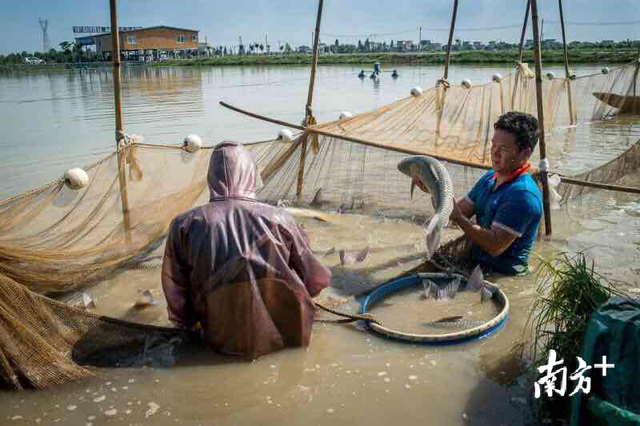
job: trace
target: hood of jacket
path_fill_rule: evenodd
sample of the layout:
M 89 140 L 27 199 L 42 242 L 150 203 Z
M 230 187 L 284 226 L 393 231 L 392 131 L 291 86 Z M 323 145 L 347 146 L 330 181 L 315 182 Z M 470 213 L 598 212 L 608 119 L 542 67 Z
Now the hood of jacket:
M 244 198 L 255 199 L 257 174 L 257 168 L 253 157 L 249 151 L 244 148 L 242 144 L 232 141 L 224 141 L 216 146 L 212 153 L 210 161 L 207 179 L 210 192 L 210 201 L 223 200 L 229 198 Z

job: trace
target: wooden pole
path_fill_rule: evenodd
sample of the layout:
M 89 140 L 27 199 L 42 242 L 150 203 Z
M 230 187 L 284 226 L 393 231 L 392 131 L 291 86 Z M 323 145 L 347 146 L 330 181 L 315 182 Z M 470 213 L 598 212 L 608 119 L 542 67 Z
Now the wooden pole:
M 519 47 L 519 62 L 522 62 L 523 56 L 524 40 L 525 42 L 526 31 L 528 24 L 529 15 L 530 7 L 531 0 L 527 0 L 527 4 L 522 31 L 521 34 L 520 42 Z
M 121 202 L 125 231 L 125 238 L 127 243 L 131 242 L 130 228 L 131 230 L 130 217 L 130 210 L 128 200 L 128 192 L 125 168 L 125 151 L 117 148 L 124 134 L 123 130 L 122 107 L 121 103 L 120 60 L 120 49 L 117 14 L 117 0 L 110 0 L 111 30 L 114 91 L 116 126 L 116 143 Z
M 539 128 L 539 150 L 541 163 L 546 160 L 545 130 L 543 104 L 542 77 L 541 50 L 538 22 L 538 15 L 537 0 L 530 0 L 530 5 L 531 9 L 534 44 L 535 52 L 534 52 L 536 76 L 536 95 L 538 116 Z M 543 200 L 545 220 L 545 231 L 546 235 L 551 235 L 552 231 L 549 196 L 548 175 L 547 171 L 540 171 L 541 180 L 543 189 Z
M 454 4 L 451 23 L 448 42 L 448 46 L 446 55 L 445 59 L 444 78 L 446 81 L 448 78 L 448 70 L 450 61 L 451 45 L 452 47 L 453 38 L 458 7 L 458 0 L 454 0 Z
M 560 15 L 562 34 L 563 39 L 564 61 L 566 78 L 568 102 L 569 106 L 570 120 L 570 124 L 572 125 L 576 124 L 576 120 L 577 121 L 574 107 L 572 99 L 572 92 L 570 76 L 569 63 L 567 46 L 566 39 L 565 27 L 563 15 L 563 11 L 562 0 L 558 0 Z
M 312 111 L 312 104 L 315 82 L 315 78 L 317 66 L 319 38 L 323 6 L 323 0 L 319 0 L 318 7 L 316 24 L 313 42 L 313 54 L 311 66 L 311 71 L 309 87 L 307 101 L 305 111 L 304 127 L 307 127 L 316 123 Z M 302 141 L 301 148 L 301 152 L 298 175 L 297 190 L 297 197 L 300 198 L 302 194 L 304 179 L 304 171 L 306 159 L 308 141 L 308 137 Z
M 311 73 L 306 106 L 305 117 L 305 126 L 309 125 L 308 120 L 312 114 L 311 108 L 314 90 L 317 65 L 318 54 L 319 36 L 321 23 L 323 4 L 323 0 L 319 0 L 316 25 L 315 29 L 315 33 L 313 41 L 313 54 L 311 66 Z
M 438 145 L 442 119 L 446 98 L 446 91 L 449 86 L 448 81 L 448 73 L 450 61 L 450 57 L 457 14 L 458 6 L 458 0 L 454 0 L 454 4 L 448 42 L 447 51 L 445 59 L 444 75 L 443 76 L 444 83 L 440 89 L 439 87 L 436 96 L 436 105 L 438 109 L 437 123 L 436 126 L 436 145 Z
M 526 31 L 528 24 L 529 17 L 530 5 L 531 0 L 528 0 L 527 3 L 523 25 L 520 39 L 518 61 L 520 63 L 522 63 L 524 51 L 524 46 Z M 515 106 L 515 100 L 517 92 L 518 82 L 519 84 L 520 73 L 518 72 L 515 77 L 515 82 L 512 95 L 511 104 L 511 109 L 513 110 Z

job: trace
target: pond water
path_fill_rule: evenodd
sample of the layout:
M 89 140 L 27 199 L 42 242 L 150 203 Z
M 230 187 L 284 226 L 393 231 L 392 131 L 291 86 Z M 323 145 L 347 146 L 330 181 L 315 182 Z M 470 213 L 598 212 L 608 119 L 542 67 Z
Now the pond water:
M 480 341 L 448 346 L 410 345 L 387 340 L 365 333 L 360 327 L 317 323 L 309 350 L 286 350 L 248 364 L 195 349 L 182 351 L 176 367 L 107 369 L 91 380 L 46 391 L 0 394 L 0 419 L 8 424 L 129 425 L 241 425 L 248 424 L 357 425 L 523 424 L 531 420 L 527 408 L 534 389 L 526 386 L 518 356 L 519 343 L 529 338 L 522 333 L 535 295 L 536 278 L 532 275 L 520 278 L 494 278 L 511 302 L 511 314 L 504 328 Z M 179 144 L 187 133 L 199 134 L 211 145 L 225 139 L 249 141 L 272 139 L 280 128 L 238 114 L 217 105 L 222 100 L 271 117 L 299 124 L 303 118 L 308 86 L 308 67 L 271 67 L 177 68 L 125 68 L 122 74 L 125 131 L 145 136 L 145 142 Z M 114 116 L 111 72 L 106 71 L 0 76 L 0 146 L 5 153 L 0 160 L 0 199 L 57 179 L 69 167 L 86 165 L 113 151 Z M 313 249 L 334 274 L 333 286 L 324 292 L 325 300 L 344 301 L 339 308 L 355 313 L 360 305 L 348 298 L 420 264 L 424 249 L 423 218 L 324 212 L 324 222 L 298 213 L 298 220 L 308 229 Z M 637 196 L 621 193 L 595 192 L 553 214 L 554 236 L 539 241 L 532 262 L 538 265 L 537 255 L 547 257 L 560 250 L 588 250 L 603 274 L 637 285 L 640 265 L 640 204 Z M 336 118 L 341 111 L 363 112 L 407 96 L 413 85 L 431 86 L 442 74 L 441 67 L 397 67 L 401 77 L 395 80 L 384 74 L 379 83 L 356 78 L 360 66 L 320 66 L 313 107 L 319 122 Z M 149 289 L 161 300 L 159 268 L 150 271 L 130 270 L 87 290 L 97 302 L 96 313 L 147 323 L 168 325 L 164 305 L 140 310 L 131 308 L 140 291 Z M 564 163 L 567 170 L 581 170 L 617 154 L 634 141 L 628 126 L 586 126 L 576 131 L 591 142 L 584 149 L 565 154 Z M 412 327 L 435 319 L 414 300 L 407 309 L 390 301 L 386 315 L 402 317 L 401 323 Z M 494 72 L 508 73 L 509 67 L 453 66 L 449 80 L 488 81 Z M 338 250 L 356 251 L 368 246 L 370 251 L 364 262 L 349 266 L 340 265 Z M 599 70 L 601 65 L 573 67 L 579 75 Z M 640 186 L 640 173 L 626 178 L 625 185 Z M 459 230 L 446 229 L 445 240 L 461 235 Z M 549 67 L 561 76 L 561 67 Z

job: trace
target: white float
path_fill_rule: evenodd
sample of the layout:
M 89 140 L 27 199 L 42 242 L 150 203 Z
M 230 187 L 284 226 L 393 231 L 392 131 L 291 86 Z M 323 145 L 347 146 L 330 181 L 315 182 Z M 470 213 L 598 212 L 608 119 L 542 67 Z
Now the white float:
M 71 189 L 76 190 L 80 189 L 84 187 L 88 184 L 89 180 L 88 174 L 81 168 L 71 168 L 65 172 L 64 177 L 66 186 Z
M 184 146 L 187 151 L 191 153 L 194 153 L 201 149 L 203 145 L 202 139 L 197 135 L 195 134 L 190 134 L 185 137 L 184 142 Z
M 423 93 L 423 91 L 421 87 L 417 86 L 411 89 L 411 95 L 417 97 L 422 95 Z
M 472 85 L 471 81 L 468 79 L 463 79 L 461 83 L 462 87 L 467 88 L 465 89 L 470 89 Z
M 293 138 L 293 134 L 291 130 L 287 129 L 282 129 L 278 132 L 278 136 L 277 139 L 280 140 L 284 142 L 292 142 Z
M 546 76 L 549 80 L 552 80 L 556 78 L 555 74 L 552 72 L 548 72 L 547 71 Z
M 353 114 L 347 111 L 344 111 L 340 113 L 339 118 L 341 120 L 346 119 L 344 118 L 349 118 L 353 117 Z
M 500 83 L 502 79 L 503 78 L 501 74 L 497 73 L 494 73 L 492 77 L 492 81 L 496 83 Z
M 601 71 L 603 75 L 604 74 L 608 74 L 610 70 L 608 67 L 603 67 Z

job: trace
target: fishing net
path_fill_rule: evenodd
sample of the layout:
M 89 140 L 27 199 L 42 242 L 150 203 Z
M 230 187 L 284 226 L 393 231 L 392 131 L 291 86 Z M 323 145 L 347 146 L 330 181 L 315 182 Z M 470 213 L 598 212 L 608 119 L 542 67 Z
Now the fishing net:
M 63 178 L 0 203 L 0 352 L 1 376 L 8 386 L 44 387 L 87 376 L 90 370 L 80 366 L 78 350 L 87 341 L 92 351 L 126 343 L 134 352 L 158 335 L 168 340 L 178 332 L 98 317 L 32 292 L 52 295 L 76 291 L 92 283 L 106 282 L 132 268 L 149 268 L 149 278 L 159 282 L 158 257 L 162 254 L 164 236 L 173 216 L 208 201 L 206 177 L 211 147 L 191 152 L 182 147 L 132 143 L 85 169 L 90 179 L 86 186 L 78 190 L 70 189 Z M 302 131 L 289 142 L 281 139 L 245 144 L 254 155 L 264 183 L 256 195 L 260 201 L 284 205 L 310 205 L 319 210 L 358 213 L 365 259 L 341 279 L 353 281 L 355 271 L 359 280 L 387 281 L 420 262 L 423 250 L 420 224 L 434 211 L 424 195 L 409 196 L 409 180 L 397 170 L 397 163 L 408 154 L 425 154 L 441 158 L 450 172 L 457 197 L 466 193 L 490 164 L 489 150 L 493 124 L 503 112 L 518 110 L 536 114 L 535 82 L 526 66 L 520 65 L 515 72 L 486 84 L 468 87 L 452 86 L 444 82 L 422 93 L 360 115 L 315 126 L 320 135 Z M 544 79 L 545 122 L 548 157 L 552 159 L 552 171 L 591 182 L 611 185 L 638 167 L 640 125 L 633 102 L 638 75 L 637 63 L 574 79 Z M 405 232 L 407 236 L 402 258 L 384 257 L 385 237 Z M 572 159 L 581 153 L 599 151 L 586 171 L 574 169 Z M 584 193 L 583 187 L 565 182 L 559 190 L 566 201 Z M 324 259 L 337 259 L 338 254 L 328 245 Z M 595 96 L 594 92 L 622 95 L 623 109 L 620 98 Z M 87 339 L 88 335 L 97 331 L 99 338 Z M 572 98 L 570 113 L 568 90 Z M 623 131 L 610 132 L 612 126 Z

